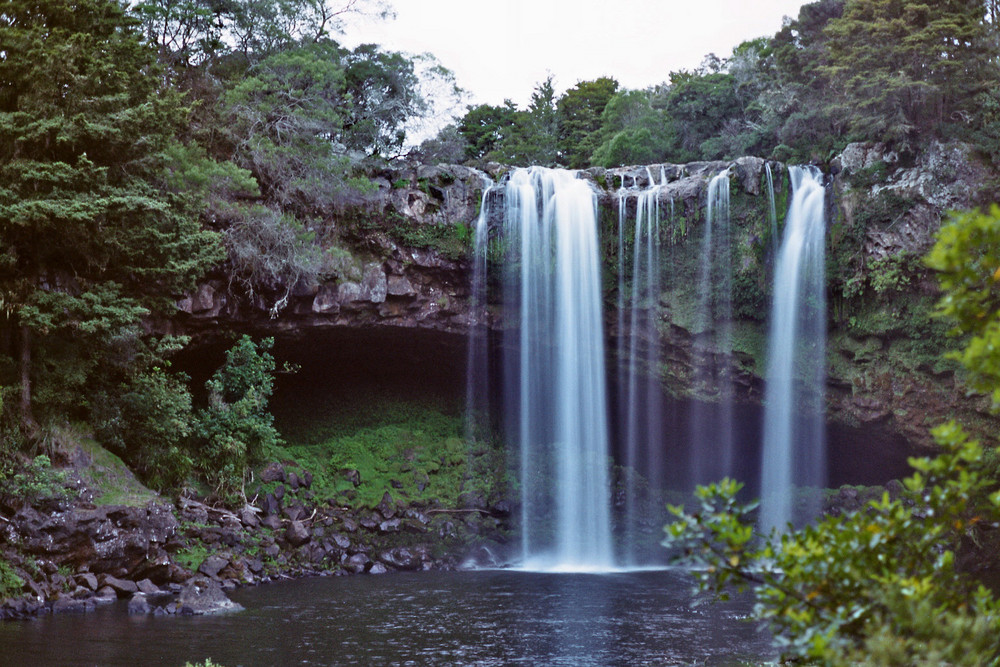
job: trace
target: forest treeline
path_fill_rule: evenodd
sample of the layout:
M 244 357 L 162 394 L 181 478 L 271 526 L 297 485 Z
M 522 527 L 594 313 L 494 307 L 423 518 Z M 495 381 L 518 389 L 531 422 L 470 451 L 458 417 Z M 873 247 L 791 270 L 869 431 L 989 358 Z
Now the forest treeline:
M 785 161 L 827 161 L 851 141 L 882 141 L 903 154 L 912 153 L 934 138 L 970 140 L 995 164 L 1000 166 L 1000 94 L 998 62 L 1000 4 L 994 0 L 822 0 L 803 5 L 797 18 L 787 20 L 774 36 L 749 40 L 735 47 L 728 57 L 707 56 L 697 70 L 671 72 L 664 83 L 642 90 L 623 90 L 612 76 L 580 82 L 561 95 L 555 95 L 552 77 L 536 85 L 526 109 L 511 103 L 475 106 L 424 147 L 426 154 L 447 161 L 467 160 L 577 168 L 724 159 L 756 155 Z
M 742 43 L 725 60 L 710 55 L 697 71 L 670 73 L 667 82 L 646 90 L 623 90 L 611 76 L 578 83 L 559 95 L 551 78 L 536 85 L 529 107 L 476 105 L 417 148 L 410 147 L 406 133 L 422 119 L 434 122 L 461 97 L 452 75 L 431 56 L 397 53 L 372 44 L 346 48 L 336 39 L 345 20 L 355 15 L 385 16 L 392 8 L 378 0 L 9 0 L 0 5 L 0 456 L 0 479 L 14 469 L 25 452 L 41 452 L 67 424 L 82 423 L 157 488 L 176 488 L 195 476 L 226 495 L 239 494 L 246 469 L 277 437 L 266 409 L 274 363 L 265 346 L 239 341 L 197 402 L 188 378 L 170 371 L 170 357 L 188 341 L 152 333 L 176 311 L 176 302 L 212 271 L 228 277 L 236 294 L 279 315 L 295 283 L 321 275 L 324 260 L 315 239 L 331 232 L 332 220 L 373 191 L 372 176 L 384 163 L 401 158 L 474 163 L 490 160 L 575 167 L 722 158 L 748 154 L 796 160 L 826 160 L 852 139 L 885 141 L 901 152 L 914 151 L 933 138 L 962 138 L 1000 165 L 997 1 L 825 0 L 808 4 L 773 36 Z

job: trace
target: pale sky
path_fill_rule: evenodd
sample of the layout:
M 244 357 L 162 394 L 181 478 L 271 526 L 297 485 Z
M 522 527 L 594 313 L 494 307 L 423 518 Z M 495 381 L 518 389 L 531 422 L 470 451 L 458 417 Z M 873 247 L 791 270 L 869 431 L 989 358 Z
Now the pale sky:
M 341 41 L 349 47 L 364 42 L 379 43 L 384 49 L 414 53 L 430 52 L 456 75 L 457 83 L 469 93 L 466 102 L 500 104 L 506 97 L 525 107 L 536 84 L 552 73 L 557 95 L 579 82 L 607 75 L 616 78 L 624 88 L 644 88 L 667 80 L 670 71 L 696 68 L 707 53 L 729 56 L 733 47 L 745 40 L 777 33 L 785 15 L 796 17 L 803 0 L 537 0 L 391 0 L 398 18 L 387 22 L 365 22 L 349 26 Z

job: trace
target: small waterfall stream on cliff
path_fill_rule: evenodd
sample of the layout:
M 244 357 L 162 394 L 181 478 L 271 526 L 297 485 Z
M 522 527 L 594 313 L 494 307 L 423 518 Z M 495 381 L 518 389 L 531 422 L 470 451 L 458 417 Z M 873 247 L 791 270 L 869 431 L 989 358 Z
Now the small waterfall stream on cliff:
M 698 288 L 699 296 L 694 345 L 695 384 L 698 389 L 716 397 L 717 407 L 712 407 L 697 401 L 692 410 L 689 439 L 693 449 L 691 466 L 693 482 L 701 485 L 733 474 L 734 452 L 733 382 L 731 375 L 732 340 L 732 258 L 730 236 L 730 171 L 726 169 L 711 179 L 708 187 L 705 229 L 702 239 L 701 262 Z
M 619 398 L 619 415 L 624 427 L 624 467 L 633 475 L 643 475 L 644 482 L 627 477 L 620 482 L 625 504 L 622 550 L 623 561 L 629 565 L 638 565 L 642 529 L 648 518 L 656 515 L 656 509 L 649 507 L 639 490 L 656 484 L 662 477 L 664 463 L 662 454 L 664 430 L 660 401 L 659 371 L 661 343 L 658 327 L 658 310 L 664 266 L 661 260 L 661 228 L 662 218 L 660 198 L 666 178 L 662 168 L 658 185 L 647 167 L 650 184 L 648 188 L 635 194 L 636 206 L 630 263 L 623 240 L 628 222 L 626 201 L 631 192 L 619 190 L 619 386 L 622 393 Z M 626 289 L 626 273 L 631 275 L 630 290 Z M 623 325 L 627 313 L 628 329 Z M 647 501 L 653 496 L 646 494 Z
M 793 494 L 796 487 L 820 486 L 825 482 L 824 403 L 826 316 L 824 274 L 825 197 L 821 173 L 816 168 L 790 167 L 792 197 L 776 267 L 769 339 L 766 379 L 760 524 L 764 531 L 783 530 L 788 523 L 809 518 L 815 507 L 796 512 Z
M 508 384 L 516 380 L 517 435 L 520 447 L 523 568 L 545 570 L 608 570 L 614 565 L 611 535 L 608 425 L 596 201 L 588 184 L 569 171 L 535 167 L 514 171 L 507 186 L 503 233 L 512 255 L 506 265 L 517 274 L 508 277 L 507 286 L 518 304 L 518 344 L 504 346 L 516 357 L 505 362 Z
M 489 244 L 489 199 L 494 191 L 492 181 L 484 176 L 485 180 L 480 211 L 473 230 L 473 245 L 470 293 L 470 317 L 467 356 L 465 436 L 469 443 L 476 438 L 476 425 L 488 421 L 490 381 L 487 296 L 487 255 Z

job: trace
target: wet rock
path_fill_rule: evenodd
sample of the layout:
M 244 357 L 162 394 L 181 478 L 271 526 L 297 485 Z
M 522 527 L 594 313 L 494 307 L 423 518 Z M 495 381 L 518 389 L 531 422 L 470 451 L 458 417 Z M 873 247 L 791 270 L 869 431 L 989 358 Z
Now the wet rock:
M 340 533 L 333 535 L 332 539 L 334 543 L 339 548 L 344 550 L 348 549 L 351 545 L 350 539 L 346 536 Z
M 128 604 L 128 615 L 147 615 L 151 613 L 151 608 L 147 596 L 143 593 L 140 592 L 133 595 Z
M 379 557 L 381 561 L 394 568 L 401 570 L 419 570 L 424 559 L 424 554 L 417 550 L 406 547 L 397 547 L 386 552 L 382 553 Z
M 357 574 L 365 572 L 372 564 L 368 556 L 363 553 L 356 553 L 348 558 L 343 564 L 345 570 L 351 573 Z
M 483 510 L 487 509 L 488 505 L 486 500 L 482 494 L 478 492 L 465 492 L 459 495 L 458 502 L 460 507 L 468 509 L 474 509 Z
M 103 575 L 100 579 L 102 587 L 109 587 L 114 590 L 119 597 L 126 597 L 138 592 L 138 587 L 136 583 L 132 581 L 124 580 L 118 578 L 110 575 Z
M 188 583 L 181 592 L 177 601 L 179 605 L 181 614 L 188 615 L 197 615 L 223 613 L 243 610 L 242 606 L 233 602 L 226 596 L 218 582 L 203 578 L 198 578 Z
M 274 497 L 279 501 L 283 499 L 286 493 L 286 489 L 284 486 L 279 484 L 280 485 L 276 486 L 273 492 Z
M 385 565 L 379 562 L 374 562 L 368 572 L 370 574 L 384 574 L 388 571 Z
M 75 599 L 69 596 L 58 597 L 52 604 L 51 609 L 53 614 L 62 613 L 85 613 L 94 609 L 93 603 L 89 603 L 85 600 Z
M 307 489 L 311 487 L 313 479 L 312 473 L 304 470 L 300 481 L 302 486 Z
M 87 587 L 90 591 L 95 591 L 99 588 L 98 578 L 93 574 L 88 572 L 75 575 L 75 580 L 78 584 Z
M 279 530 L 282 525 L 282 521 L 281 517 L 276 514 L 267 514 L 261 522 L 261 526 L 268 528 L 272 530 Z
M 300 486 L 300 480 L 297 474 L 293 471 L 289 471 L 286 475 L 286 482 L 292 491 L 298 490 Z
M 116 601 L 118 597 L 117 592 L 109 586 L 105 586 L 98 589 L 93 600 L 98 604 L 107 604 Z

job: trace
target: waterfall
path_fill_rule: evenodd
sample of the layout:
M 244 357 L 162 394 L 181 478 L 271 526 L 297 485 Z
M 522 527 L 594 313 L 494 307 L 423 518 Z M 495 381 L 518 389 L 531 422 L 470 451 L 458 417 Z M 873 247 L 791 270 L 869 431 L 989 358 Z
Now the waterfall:
M 652 185 L 638 195 L 633 240 L 631 297 L 628 306 L 630 318 L 627 364 L 627 389 L 624 396 L 625 414 L 625 465 L 633 471 L 646 477 L 650 487 L 658 483 L 662 467 L 660 452 L 663 436 L 659 381 L 660 343 L 658 327 L 658 307 L 661 290 L 661 271 L 660 244 L 661 222 L 660 197 L 663 180 L 660 185 Z M 625 560 L 635 565 L 641 517 L 649 514 L 650 507 L 641 507 L 637 490 L 631 482 L 625 490 Z
M 771 167 L 769 163 L 765 163 L 766 176 L 767 182 L 769 203 L 770 223 L 770 237 L 769 244 L 770 256 L 773 260 L 777 256 L 778 240 L 778 234 L 776 204 L 774 191 L 773 178 Z
M 487 308 L 487 267 L 489 207 L 488 203 L 493 187 L 492 181 L 484 177 L 484 188 L 479 215 L 473 230 L 472 274 L 470 289 L 470 315 L 467 357 L 466 398 L 466 414 L 465 433 L 467 442 L 471 442 L 477 437 L 476 424 L 488 421 L 490 385 Z
M 763 531 L 784 530 L 788 523 L 798 521 L 816 510 L 796 511 L 793 494 L 795 488 L 822 485 L 825 481 L 824 403 L 826 318 L 824 272 L 825 196 L 821 174 L 817 168 L 790 167 L 792 196 L 776 268 L 769 337 L 766 379 L 760 524 Z
M 605 570 L 613 566 L 610 516 L 609 447 L 596 199 L 588 184 L 569 171 L 535 167 L 513 171 L 506 189 L 504 232 L 516 255 L 507 289 L 517 289 L 518 317 L 517 344 L 506 366 L 517 377 L 516 408 L 521 473 L 523 566 L 528 569 L 567 570 Z
M 691 419 L 692 473 L 694 483 L 707 483 L 733 474 L 734 462 L 733 385 L 731 374 L 732 336 L 732 308 L 731 304 L 732 260 L 730 236 L 730 174 L 728 168 L 712 178 L 708 187 L 705 229 L 702 241 L 698 287 L 699 299 L 694 345 L 695 389 L 715 397 L 714 403 L 694 402 Z

